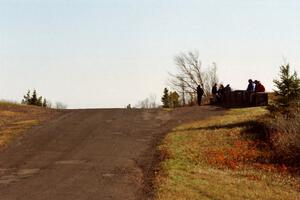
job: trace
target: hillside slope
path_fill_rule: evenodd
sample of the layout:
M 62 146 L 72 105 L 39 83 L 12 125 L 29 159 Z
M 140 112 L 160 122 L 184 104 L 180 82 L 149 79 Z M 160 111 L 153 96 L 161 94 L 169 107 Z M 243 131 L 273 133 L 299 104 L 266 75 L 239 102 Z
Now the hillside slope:
M 268 144 L 261 139 L 263 135 L 262 129 L 258 126 L 254 126 L 257 118 L 262 117 L 267 111 L 263 108 L 243 108 L 241 109 L 232 109 L 224 115 L 179 126 L 169 133 L 160 147 L 161 154 L 164 159 L 159 166 L 156 178 L 156 198 L 161 200 L 176 199 L 215 199 L 230 200 L 234 199 L 241 200 L 247 199 L 252 200 L 262 199 L 277 200 L 285 199 L 295 200 L 300 198 L 300 179 L 297 175 L 289 173 L 294 170 L 282 164 L 273 163 L 271 157 Z
M 41 107 L 21 105 L 13 103 L 8 102 L 0 101 L 0 147 L 6 146 L 12 138 L 13 138 L 17 135 L 22 133 L 30 128 L 39 124 L 56 116 L 62 113 L 56 110 L 41 108 Z

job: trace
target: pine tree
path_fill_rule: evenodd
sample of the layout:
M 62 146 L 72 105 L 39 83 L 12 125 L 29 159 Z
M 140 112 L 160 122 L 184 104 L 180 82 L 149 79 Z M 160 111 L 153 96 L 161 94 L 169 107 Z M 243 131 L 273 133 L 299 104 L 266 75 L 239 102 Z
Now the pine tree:
M 297 76 L 297 74 L 295 70 L 293 74 L 290 73 L 290 68 L 289 64 L 280 67 L 280 78 L 277 80 L 273 81 L 275 85 L 278 88 L 275 91 L 276 96 L 278 96 L 278 98 L 277 103 L 285 105 L 290 105 L 288 104 L 294 101 L 298 101 L 300 96 L 300 80 Z
M 42 96 L 38 97 L 36 90 L 34 90 L 32 95 L 31 97 L 31 93 L 29 89 L 27 93 L 27 94 L 23 96 L 22 104 L 38 106 L 43 107 L 47 107 L 50 105 L 50 101 L 49 103 L 45 98 L 44 100 Z
M 31 93 L 29 89 L 27 93 L 27 94 L 23 96 L 22 104 L 24 104 L 29 105 L 31 100 L 30 93 Z
M 43 105 L 43 100 L 42 96 L 40 96 L 37 101 L 36 106 L 40 106 L 41 108 Z
M 29 104 L 32 105 L 37 105 L 38 103 L 37 93 L 36 90 L 34 90 L 31 98 Z
M 167 88 L 166 89 L 165 87 L 163 96 L 161 100 L 163 104 L 163 108 L 169 108 L 169 92 Z
M 45 97 L 43 101 L 42 107 L 47 108 L 48 107 L 48 103 Z

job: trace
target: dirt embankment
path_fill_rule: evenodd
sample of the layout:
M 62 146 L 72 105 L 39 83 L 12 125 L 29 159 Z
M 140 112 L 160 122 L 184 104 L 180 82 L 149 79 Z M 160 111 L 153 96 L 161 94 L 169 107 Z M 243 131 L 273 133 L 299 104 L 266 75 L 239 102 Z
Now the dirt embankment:
M 35 106 L 30 106 L 15 104 L 7 102 L 0 102 L 0 149 L 7 145 L 13 138 L 19 134 L 24 133 L 28 129 L 32 127 L 54 118 L 64 113 L 65 112 L 52 109 L 47 109 Z

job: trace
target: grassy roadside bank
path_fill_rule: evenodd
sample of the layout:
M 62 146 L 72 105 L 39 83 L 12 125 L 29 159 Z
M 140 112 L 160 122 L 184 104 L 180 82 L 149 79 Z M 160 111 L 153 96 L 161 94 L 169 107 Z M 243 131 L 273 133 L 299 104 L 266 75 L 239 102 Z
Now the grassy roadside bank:
M 13 103 L 0 101 L 0 147 L 6 146 L 9 142 L 12 139 L 16 136 L 22 133 L 32 127 L 37 125 L 58 115 L 59 111 L 33 106 L 20 105 Z
M 229 199 L 289 199 L 293 200 L 299 199 L 300 193 L 300 181 L 299 177 L 290 175 L 289 170 L 286 166 L 272 163 L 268 145 L 261 140 L 259 125 L 257 129 L 249 129 L 256 123 L 255 119 L 264 115 L 267 111 L 263 108 L 245 108 L 241 109 L 232 109 L 226 115 L 206 120 L 183 125 L 174 129 L 172 132 L 167 135 L 159 149 L 163 158 L 155 179 L 156 195 L 156 199 Z

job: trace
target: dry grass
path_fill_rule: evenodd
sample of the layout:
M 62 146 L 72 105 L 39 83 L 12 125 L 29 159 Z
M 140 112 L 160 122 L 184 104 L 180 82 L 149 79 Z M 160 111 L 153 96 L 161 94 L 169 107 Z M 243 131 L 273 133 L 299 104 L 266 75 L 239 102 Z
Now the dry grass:
M 38 107 L 21 105 L 4 101 L 0 101 L 0 147 L 6 146 L 9 142 L 12 139 L 16 136 L 22 133 L 26 130 L 38 124 L 55 116 L 59 113 L 54 110 L 46 109 Z
M 263 108 L 246 108 L 244 109 L 233 109 L 224 116 L 188 124 L 178 127 L 168 134 L 160 148 L 162 154 L 164 159 L 157 173 L 155 184 L 156 184 L 156 198 L 165 200 L 172 199 L 226 199 L 230 200 L 235 199 L 268 199 L 272 200 L 281 199 L 299 199 L 300 194 L 299 177 L 294 177 L 289 174 L 286 166 L 280 165 L 270 163 L 270 152 L 267 144 L 261 141 L 262 134 L 261 130 L 251 129 L 257 118 L 263 116 L 267 111 Z
M 279 112 L 273 112 L 269 117 L 262 120 L 264 123 L 267 130 L 269 141 L 273 148 L 274 154 L 275 154 L 274 158 L 279 162 L 285 163 L 292 166 L 300 168 L 300 109 L 295 107 L 296 108 L 288 108 L 290 109 L 287 114 L 283 114 Z

